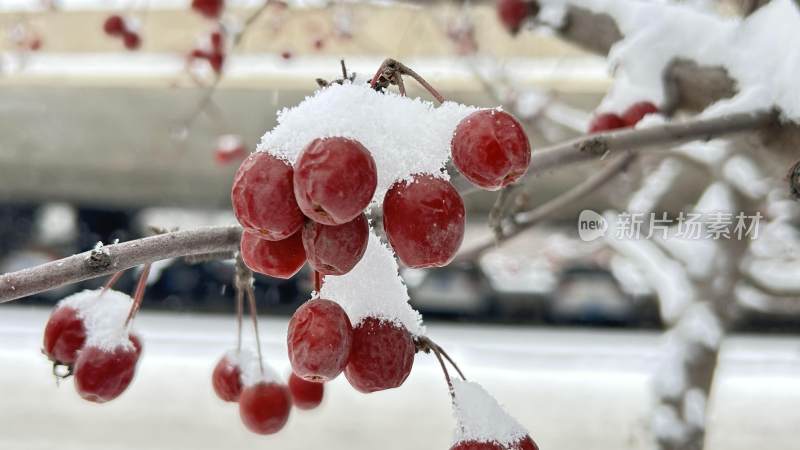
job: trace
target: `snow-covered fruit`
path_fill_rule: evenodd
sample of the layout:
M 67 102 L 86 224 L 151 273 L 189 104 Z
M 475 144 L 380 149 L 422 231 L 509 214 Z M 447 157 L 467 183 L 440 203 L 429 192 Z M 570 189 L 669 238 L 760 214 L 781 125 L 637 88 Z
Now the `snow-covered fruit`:
M 295 198 L 302 212 L 308 217 L 318 223 L 326 225 L 339 225 L 352 221 L 369 205 L 377 186 L 377 171 L 375 163 L 369 151 L 358 141 L 342 137 L 316 138 L 306 146 L 295 163 L 293 179 Z
M 276 278 L 289 279 L 301 269 L 306 260 L 300 231 L 282 240 L 275 241 L 267 240 L 261 235 L 249 229 L 245 229 L 242 234 L 240 245 L 242 260 L 253 271 Z
M 292 402 L 289 391 L 286 386 L 272 381 L 260 381 L 243 389 L 239 399 L 240 415 L 242 421 L 249 430 L 255 433 L 264 435 L 273 434 L 281 430 L 287 422 L 291 410 Z
M 335 302 L 324 299 L 312 299 L 302 305 L 294 314 L 289 324 L 287 336 L 288 355 L 294 374 L 306 380 L 319 382 L 332 380 L 342 372 L 347 364 L 350 355 L 353 336 L 353 329 L 349 319 L 344 310 Z
M 79 315 L 77 309 L 67 306 L 57 306 L 51 314 L 45 327 L 43 345 L 43 353 L 52 361 L 56 364 L 63 365 L 72 365 L 76 361 L 78 352 L 84 345 L 86 338 L 86 330 L 84 326 L 83 321 Z
M 288 386 L 292 399 L 293 405 L 303 410 L 308 410 L 313 409 L 321 404 L 324 394 L 324 383 L 320 382 L 308 381 L 292 373 L 289 379 Z
M 448 181 L 428 175 L 418 175 L 410 182 L 402 181 L 392 186 L 386 194 L 383 204 L 384 219 L 383 224 L 389 242 L 399 258 L 406 266 L 414 268 L 440 267 L 448 264 L 455 256 L 463 240 L 466 214 L 462 198 L 453 186 Z
M 192 0 L 191 9 L 197 12 L 207 18 L 212 19 L 218 18 L 221 14 L 224 8 L 224 0 Z
M 464 118 L 456 128 L 451 144 L 451 151 L 454 165 L 466 178 L 479 187 L 489 190 L 496 190 L 516 181 L 526 173 L 531 159 L 531 148 L 527 137 L 521 124 L 511 115 L 505 112 L 493 109 L 483 109 L 475 112 Z
M 234 357 L 230 353 L 223 356 L 216 365 L 212 374 L 212 385 L 217 396 L 222 400 L 228 402 L 237 402 L 241 394 L 243 387 L 241 378 L 242 374 L 238 359 Z
M 394 388 L 401 386 L 410 373 L 413 365 L 416 349 L 411 335 L 402 325 L 374 317 L 367 317 L 354 327 L 352 346 L 348 362 L 345 371 L 345 376 L 351 385 L 357 390 L 363 393 L 369 393 Z
M 310 220 L 304 225 L 302 233 L 302 241 L 310 267 L 323 275 L 342 275 L 350 272 L 361 259 L 367 247 L 369 231 L 369 226 L 366 216 L 362 213 L 351 221 L 340 225 L 324 225 Z
M 457 424 L 455 442 L 450 450 L 538 450 L 537 446 L 526 430 L 500 406 L 498 402 L 481 386 L 477 383 L 453 379 L 453 406 Z
M 647 101 L 640 101 L 629 106 L 622 114 L 622 119 L 626 126 L 634 126 L 643 119 L 645 115 L 651 114 L 660 112 L 657 106 L 651 102 Z
M 247 151 L 243 142 L 240 136 L 232 134 L 227 134 L 225 135 L 220 135 L 217 140 L 214 152 L 214 159 L 217 164 L 222 165 L 226 165 L 235 161 L 243 159 L 247 156 Z
M 614 113 L 602 113 L 596 115 L 591 121 L 589 127 L 589 133 L 591 134 L 614 130 L 626 127 L 624 120 L 618 115 Z
M 231 192 L 231 199 L 235 216 L 243 227 L 257 232 L 263 239 L 276 241 L 288 238 L 300 230 L 304 221 L 304 217 L 295 199 L 293 184 L 294 171 L 291 165 L 266 152 L 254 152 L 243 161 L 235 175 Z
M 497 0 L 496 7 L 498 17 L 507 30 L 513 34 L 517 34 L 523 23 L 528 16 L 535 16 L 539 9 L 538 5 L 535 1 L 517 0 Z
M 74 367 L 75 387 L 80 396 L 86 400 L 98 403 L 103 403 L 115 399 L 125 391 L 133 379 L 140 354 L 142 348 L 136 346 L 131 339 L 127 345 L 119 345 L 111 349 L 91 345 L 85 347 L 80 351 Z

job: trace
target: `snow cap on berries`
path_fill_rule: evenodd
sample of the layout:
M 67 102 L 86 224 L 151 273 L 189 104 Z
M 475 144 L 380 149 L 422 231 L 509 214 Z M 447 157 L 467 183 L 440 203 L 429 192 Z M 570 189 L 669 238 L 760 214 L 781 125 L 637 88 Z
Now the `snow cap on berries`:
M 337 302 L 345 311 L 354 327 L 367 317 L 375 317 L 403 326 L 413 335 L 421 335 L 425 332 L 420 314 L 411 307 L 408 302 L 409 298 L 406 286 L 398 274 L 398 265 L 391 250 L 385 245 L 375 233 L 371 230 L 366 251 L 357 265 L 348 273 L 341 276 L 332 276 L 326 277 L 319 296 Z
M 129 331 L 125 323 L 133 302 L 131 297 L 121 292 L 109 289 L 104 294 L 100 288 L 96 290 L 85 290 L 66 297 L 58 303 L 57 308 L 64 307 L 70 307 L 76 310 L 79 318 L 83 321 L 87 338 L 84 346 L 98 347 L 102 350 L 111 351 L 118 347 L 123 347 L 132 351 L 134 347 L 129 338 Z
M 319 90 L 294 107 L 281 110 L 277 116 L 278 125 L 263 136 L 257 150 L 268 152 L 293 164 L 304 148 L 314 139 L 337 136 L 355 139 L 368 149 L 376 164 L 378 181 L 372 204 L 379 204 L 392 184 L 400 180 L 410 180 L 412 175 L 423 173 L 446 179 L 445 165 L 450 157 L 450 144 L 455 128 L 462 119 L 478 109 L 453 102 L 444 102 L 440 107 L 418 98 L 404 97 L 392 92 L 380 93 L 371 88 L 367 82 L 358 81 L 335 84 Z
M 458 443 L 466 441 L 485 442 L 496 442 L 504 446 L 510 446 L 525 438 L 528 434 L 524 428 L 502 408 L 495 398 L 490 395 L 482 386 L 474 382 L 465 381 L 452 379 L 454 395 L 454 414 L 457 421 L 457 426 L 454 443 Z
M 243 349 L 239 351 L 235 350 L 228 351 L 225 356 L 232 364 L 239 367 L 241 375 L 241 379 L 243 387 L 249 387 L 259 383 L 270 383 L 285 384 L 280 377 L 266 362 L 264 362 L 262 371 L 257 352 L 250 349 Z

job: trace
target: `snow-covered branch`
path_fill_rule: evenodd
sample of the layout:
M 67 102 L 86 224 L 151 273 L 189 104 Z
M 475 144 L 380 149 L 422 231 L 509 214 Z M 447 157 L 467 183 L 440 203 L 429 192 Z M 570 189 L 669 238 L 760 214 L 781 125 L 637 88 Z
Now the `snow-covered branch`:
M 139 265 L 169 258 L 237 250 L 241 231 L 237 225 L 227 227 L 212 227 L 172 232 L 107 246 L 98 245 L 96 249 L 37 266 L 0 276 L 0 303 L 6 302 L 69 284 L 110 274 Z

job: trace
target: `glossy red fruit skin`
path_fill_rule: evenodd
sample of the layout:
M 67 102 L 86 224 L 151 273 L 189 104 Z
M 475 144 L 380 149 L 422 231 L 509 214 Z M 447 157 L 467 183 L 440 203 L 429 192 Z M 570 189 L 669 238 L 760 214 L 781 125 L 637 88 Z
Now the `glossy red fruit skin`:
M 415 346 L 411 335 L 404 327 L 369 316 L 354 328 L 352 346 L 348 363 L 345 369 L 345 376 L 351 385 L 360 392 L 369 393 L 394 388 L 401 386 L 410 373 L 413 365 L 415 353 Z
M 134 347 L 137 358 L 141 356 L 143 349 L 143 345 L 141 339 L 138 335 L 131 333 L 129 336 L 129 338 Z
M 539 450 L 537 445 L 529 435 L 528 435 L 513 445 L 511 450 Z
M 369 205 L 377 186 L 377 171 L 375 163 L 369 151 L 357 141 L 341 137 L 331 137 L 322 139 L 316 139 L 309 143 L 295 162 L 294 171 L 294 191 L 297 202 L 303 214 L 316 222 L 326 225 L 338 225 L 352 221 Z
M 410 183 L 404 181 L 395 184 L 386 194 L 383 204 L 384 219 L 383 224 L 388 240 L 398 257 L 406 266 L 414 268 L 440 267 L 448 264 L 455 256 L 463 240 L 466 214 L 462 198 L 451 184 L 447 181 L 427 175 L 418 176 Z
M 265 435 L 273 434 L 281 430 L 287 422 L 292 404 L 290 393 L 286 387 L 275 383 L 266 383 L 262 382 L 245 388 L 242 392 L 239 401 L 241 419 L 247 428 L 254 433 Z
M 291 165 L 265 152 L 255 152 L 248 156 L 241 164 L 235 175 L 231 193 L 231 199 L 234 213 L 242 227 L 258 231 L 266 240 L 280 240 L 285 239 L 300 230 L 305 219 L 295 199 L 293 185 L 294 171 Z
M 307 256 L 309 265 L 315 270 L 324 275 L 342 275 L 350 272 L 361 259 L 365 252 L 368 243 L 369 225 L 366 217 L 363 213 L 351 221 L 344 224 L 331 226 L 309 221 L 303 226 L 302 237 L 303 245 Z
M 242 234 L 240 245 L 242 258 L 245 263 L 250 269 L 259 273 L 277 278 L 289 279 L 301 269 L 306 260 L 300 231 L 283 240 L 277 241 L 264 240 L 258 233 L 245 229 Z
M 348 362 L 351 350 L 353 337 L 353 329 L 350 321 L 344 310 L 335 302 L 325 299 L 311 299 L 299 307 L 290 320 L 287 336 L 288 355 L 294 374 L 306 380 L 320 382 L 333 380 L 343 371 Z
M 518 33 L 525 19 L 530 15 L 536 15 L 538 12 L 538 5 L 534 2 L 526 2 L 523 0 L 498 0 L 496 6 L 498 17 L 506 29 L 513 35 Z
M 192 9 L 207 18 L 212 19 L 218 18 L 224 8 L 224 0 L 193 0 L 191 6 Z
M 463 119 L 456 128 L 451 144 L 451 151 L 454 164 L 463 175 L 474 184 L 486 190 L 496 190 L 516 181 L 526 173 L 531 159 L 531 148 L 527 137 L 520 123 L 508 113 L 491 109 L 485 109 L 473 113 Z
M 659 112 L 659 110 L 652 102 L 646 101 L 642 101 L 633 104 L 626 109 L 622 116 L 623 122 L 628 126 L 635 126 L 645 115 Z
M 75 388 L 81 397 L 91 402 L 102 403 L 115 399 L 125 391 L 133 379 L 139 355 L 135 349 L 129 349 L 125 347 L 118 347 L 111 351 L 103 350 L 97 347 L 85 347 L 80 351 L 74 367 Z
M 592 120 L 589 127 L 589 133 L 591 134 L 603 132 L 626 127 L 627 125 L 619 115 L 612 113 L 602 113 L 595 116 Z
M 305 380 L 292 373 L 289 379 L 288 385 L 292 398 L 293 405 L 303 410 L 308 410 L 313 409 L 321 404 L 324 394 L 324 383 Z
M 119 36 L 124 34 L 126 28 L 124 21 L 122 17 L 118 15 L 110 15 L 104 22 L 103 29 L 106 34 L 112 36 Z
M 125 32 L 123 36 L 123 42 L 126 49 L 130 50 L 134 50 L 138 49 L 141 45 L 141 40 L 140 36 L 136 33 L 130 32 Z
M 241 380 L 241 371 L 238 365 L 234 364 L 227 356 L 223 356 L 216 365 L 212 374 L 212 385 L 217 396 L 222 400 L 228 402 L 236 402 L 239 400 L 243 387 Z
M 48 358 L 55 363 L 65 365 L 71 365 L 76 361 L 79 350 L 83 347 L 86 339 L 86 332 L 83 322 L 80 318 L 76 309 L 65 306 L 55 308 L 45 327 L 43 343 L 43 351 Z
M 450 450 L 510 450 L 502 445 L 496 442 L 488 442 L 466 441 L 462 441 L 452 446 Z

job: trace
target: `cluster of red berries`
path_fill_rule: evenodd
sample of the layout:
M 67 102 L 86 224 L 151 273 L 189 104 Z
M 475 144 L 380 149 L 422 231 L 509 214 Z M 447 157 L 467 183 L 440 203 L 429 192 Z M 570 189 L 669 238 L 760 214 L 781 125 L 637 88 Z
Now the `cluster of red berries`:
M 224 0 L 192 0 L 191 9 L 205 17 L 211 19 L 215 19 L 219 18 L 225 6 Z
M 626 109 L 621 116 L 614 113 L 602 113 L 595 116 L 591 122 L 589 128 L 589 133 L 596 133 L 634 126 L 643 119 L 645 115 L 659 112 L 659 110 L 652 102 L 646 101 L 641 101 L 633 104 Z
M 76 390 L 81 397 L 92 402 L 103 403 L 114 399 L 123 393 L 132 381 L 142 349 L 141 340 L 136 334 L 126 332 L 124 324 L 120 324 L 121 343 L 111 348 L 98 345 L 87 345 L 89 330 L 87 326 L 88 321 L 83 312 L 92 307 L 91 303 L 115 300 L 103 297 L 119 296 L 125 295 L 114 291 L 109 291 L 103 294 L 99 291 L 85 291 L 75 296 L 88 296 L 88 302 L 79 307 L 70 306 L 69 298 L 58 305 L 49 318 L 44 331 L 43 353 L 57 366 L 67 367 L 67 375 L 74 375 Z
M 518 33 L 523 23 L 527 17 L 537 15 L 539 11 L 539 6 L 536 1 L 514 0 L 497 0 L 496 5 L 496 11 L 501 22 L 508 31 L 513 35 Z
M 121 38 L 126 49 L 135 50 L 141 46 L 141 39 L 138 33 L 131 27 L 129 22 L 120 15 L 110 15 L 105 21 L 103 27 L 105 33 L 110 36 Z
M 189 63 L 193 62 L 197 60 L 205 60 L 217 75 L 221 74 L 225 60 L 225 56 L 224 36 L 223 32 L 219 30 L 214 30 L 208 36 L 208 44 L 196 47 L 189 53 Z
M 292 405 L 304 411 L 315 408 L 323 401 L 324 387 L 322 383 L 308 381 L 291 374 L 287 386 L 273 377 L 260 380 L 249 386 L 245 386 L 242 366 L 237 358 L 225 354 L 216 365 L 212 375 L 212 384 L 215 392 L 220 399 L 227 402 L 238 402 L 241 420 L 250 431 L 259 434 L 273 434 L 281 430 L 288 421 Z

